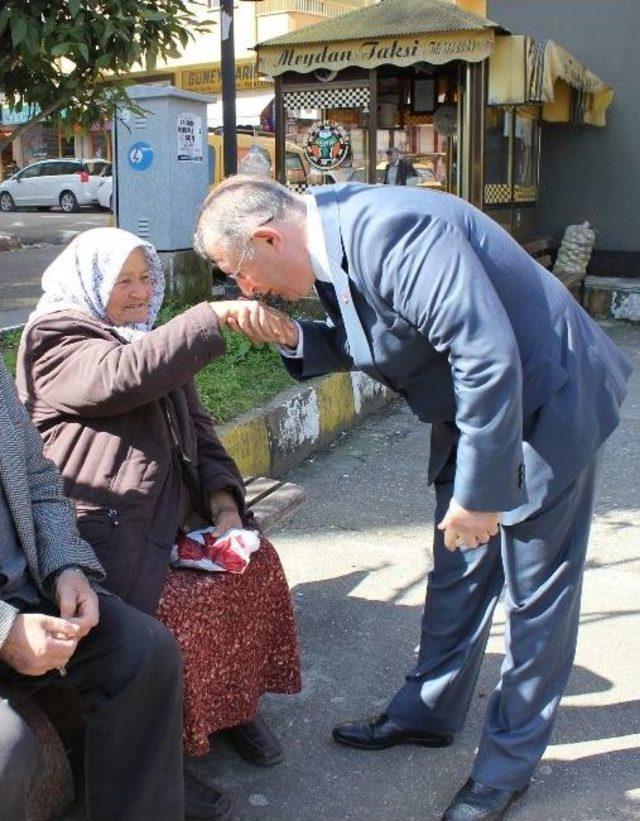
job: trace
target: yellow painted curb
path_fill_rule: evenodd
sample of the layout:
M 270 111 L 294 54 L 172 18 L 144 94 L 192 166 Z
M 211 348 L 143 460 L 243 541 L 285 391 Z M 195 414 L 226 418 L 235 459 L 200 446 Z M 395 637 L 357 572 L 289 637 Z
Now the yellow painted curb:
M 349 373 L 336 373 L 325 378 L 317 387 L 316 391 L 319 414 L 320 430 L 321 436 L 349 426 L 353 421 L 355 414 L 355 409 L 351 379 Z
M 220 438 L 226 450 L 236 463 L 240 471 L 244 476 L 251 475 L 257 475 L 266 476 L 270 475 L 271 460 L 269 440 L 266 426 L 263 419 L 255 419 L 246 422 L 234 425 L 227 431 L 221 432 Z

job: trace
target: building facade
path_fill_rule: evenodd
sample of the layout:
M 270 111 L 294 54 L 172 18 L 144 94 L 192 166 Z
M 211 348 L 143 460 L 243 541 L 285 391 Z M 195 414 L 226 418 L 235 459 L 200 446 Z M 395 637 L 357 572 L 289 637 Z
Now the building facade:
M 596 233 L 596 248 L 590 269 L 593 274 L 617 276 L 640 276 L 640 143 L 637 138 L 640 127 L 640 51 L 637 46 L 637 37 L 640 30 L 640 1 L 629 0 L 486 0 L 486 14 L 513 31 L 526 31 L 542 41 L 551 38 L 560 42 L 615 89 L 615 97 L 607 113 L 607 128 L 599 129 L 562 124 L 545 124 L 543 128 L 540 180 L 540 206 L 538 210 L 538 231 L 558 238 L 566 225 L 589 220 Z M 567 134 L 571 135 L 570 150 L 567 143 Z

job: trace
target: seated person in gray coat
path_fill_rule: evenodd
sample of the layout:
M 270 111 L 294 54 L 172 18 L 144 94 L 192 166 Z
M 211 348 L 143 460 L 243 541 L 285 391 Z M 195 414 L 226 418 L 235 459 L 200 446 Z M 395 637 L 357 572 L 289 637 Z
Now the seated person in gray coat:
M 272 312 L 254 301 L 240 302 L 225 321 L 253 339 L 287 344 L 286 367 L 300 380 L 332 371 L 362 370 L 402 395 L 420 420 L 432 423 L 429 478 L 436 488 L 437 518 L 418 663 L 379 718 L 337 726 L 333 736 L 339 743 L 365 749 L 380 749 L 404 742 L 436 747 L 450 744 L 463 725 L 481 665 L 494 609 L 506 583 L 506 655 L 499 684 L 489 701 L 482 737 L 471 777 L 446 809 L 445 819 L 497 819 L 526 788 L 548 742 L 560 700 L 572 667 L 579 619 L 581 583 L 590 525 L 599 449 L 617 425 L 630 369 L 628 361 L 564 288 L 489 217 L 457 197 L 417 189 L 346 184 L 314 189 L 302 198 L 273 182 L 237 177 L 225 181 L 205 201 L 196 226 L 196 248 L 235 278 L 245 297 L 265 292 L 299 300 L 314 284 L 329 320 L 276 323 Z
M 89 545 L 77 535 L 73 505 L 61 495 L 61 481 L 55 466 L 43 457 L 41 438 L 19 401 L 12 380 L 0 360 L 0 818 L 15 821 L 27 818 L 27 800 L 43 775 L 40 747 L 16 705 L 32 692 L 52 683 L 77 690 L 86 707 L 85 764 L 87 821 L 184 821 L 184 789 L 182 779 L 182 704 L 180 656 L 172 636 L 158 621 L 137 611 L 112 596 L 96 594 L 93 585 L 105 575 Z

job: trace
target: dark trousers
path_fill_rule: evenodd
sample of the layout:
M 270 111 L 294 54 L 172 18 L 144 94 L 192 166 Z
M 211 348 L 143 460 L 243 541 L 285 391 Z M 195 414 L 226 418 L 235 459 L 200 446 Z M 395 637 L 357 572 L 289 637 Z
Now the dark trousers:
M 594 460 L 558 498 L 524 522 L 507 527 L 484 548 L 451 552 L 445 548 L 441 531 L 434 530 L 434 568 L 429 577 L 418 663 L 388 707 L 387 713 L 404 726 L 433 732 L 456 733 L 462 728 L 480 670 L 495 607 L 505 585 L 505 653 L 500 682 L 490 700 L 472 778 L 496 788 L 517 789 L 527 784 L 548 743 L 559 703 L 572 668 L 578 629 L 583 570 L 591 520 L 598 458 Z M 436 486 L 436 523 L 444 516 L 452 496 L 455 465 L 449 463 Z
M 79 644 L 67 667 L 68 675 L 63 677 L 56 671 L 40 677 L 23 676 L 5 666 L 0 681 L 0 818 L 16 821 L 24 820 L 26 797 L 31 786 L 37 781 L 41 767 L 40 752 L 32 733 L 15 709 L 16 704 L 39 688 L 52 683 L 70 687 L 78 692 L 86 707 L 85 758 L 86 813 L 88 821 L 184 821 L 184 792 L 182 762 L 182 674 L 179 650 L 171 634 L 156 620 L 109 596 L 100 596 L 100 623 Z M 42 612 L 53 612 L 51 603 L 43 604 Z

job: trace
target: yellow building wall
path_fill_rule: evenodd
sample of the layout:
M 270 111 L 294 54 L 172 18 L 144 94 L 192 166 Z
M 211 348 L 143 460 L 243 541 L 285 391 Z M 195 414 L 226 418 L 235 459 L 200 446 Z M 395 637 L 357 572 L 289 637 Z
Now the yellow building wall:
M 298 12 L 286 13 L 262 15 L 258 16 L 257 21 L 257 37 L 256 42 L 261 42 L 321 21 L 326 18 Z
M 238 2 L 234 4 L 234 37 L 235 55 L 237 59 L 257 57 L 253 48 L 257 43 L 326 19 L 326 15 L 310 14 L 307 10 L 301 11 L 290 9 L 299 4 L 289 0 L 282 0 L 281 4 L 274 0 L 270 0 L 274 12 L 264 13 L 265 9 L 260 2 Z M 168 72 L 180 67 L 202 65 L 209 65 L 220 62 L 220 15 L 217 9 L 213 10 L 192 3 L 189 7 L 194 18 L 214 22 L 208 33 L 197 33 L 181 52 L 180 57 L 158 62 L 154 73 Z M 343 2 L 325 3 L 326 9 L 333 9 L 336 13 L 368 4 L 374 0 L 343 0 Z M 147 67 L 138 65 L 131 69 L 132 73 L 145 72 Z M 313 8 L 313 4 L 300 0 L 300 8 Z M 279 5 L 283 11 L 278 10 Z
M 464 10 L 481 16 L 486 17 L 487 13 L 487 7 L 486 0 L 449 0 Z

